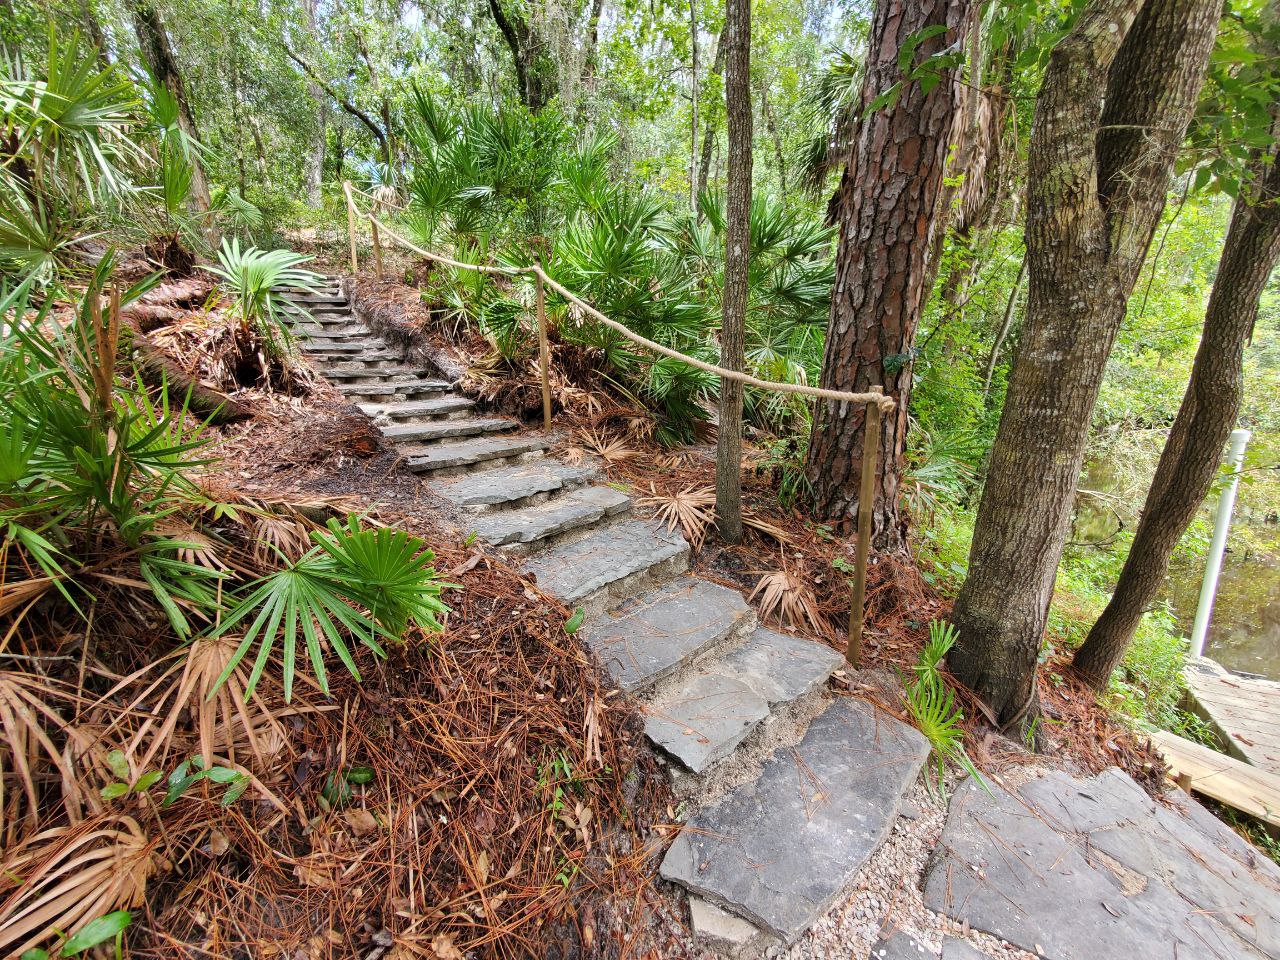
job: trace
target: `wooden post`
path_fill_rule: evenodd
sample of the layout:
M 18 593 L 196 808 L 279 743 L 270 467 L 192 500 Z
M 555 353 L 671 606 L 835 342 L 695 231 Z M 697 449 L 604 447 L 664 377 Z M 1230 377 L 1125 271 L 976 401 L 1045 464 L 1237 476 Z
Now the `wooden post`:
M 851 604 L 846 659 L 853 668 L 860 669 L 862 664 L 864 615 L 867 565 L 871 538 L 878 451 L 880 436 L 881 410 L 877 402 L 867 404 L 864 425 L 863 454 L 859 498 L 858 533 L 855 574 Z M 869 392 L 882 393 L 881 386 L 872 386 Z
M 370 223 L 373 247 L 375 255 L 376 275 L 379 280 L 383 279 L 383 258 L 378 224 L 372 212 L 370 215 Z
M 349 181 L 344 181 L 343 187 L 347 210 L 351 270 L 354 276 L 358 271 L 355 217 L 355 210 L 351 190 L 351 185 Z
M 544 429 L 550 431 L 552 423 L 551 393 L 549 380 L 550 370 L 550 355 L 545 304 L 545 291 L 542 268 L 540 263 L 535 267 L 536 308 L 539 342 L 539 350 L 544 423 Z

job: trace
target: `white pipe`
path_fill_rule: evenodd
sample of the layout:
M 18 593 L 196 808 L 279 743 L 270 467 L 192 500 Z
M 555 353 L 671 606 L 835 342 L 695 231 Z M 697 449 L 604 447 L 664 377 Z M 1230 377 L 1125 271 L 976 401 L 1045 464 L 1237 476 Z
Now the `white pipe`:
M 1191 654 L 1194 658 L 1203 656 L 1211 614 L 1214 603 L 1233 511 L 1244 453 L 1252 432 L 1246 429 L 1238 429 L 1231 432 L 1228 460 L 1231 472 L 1230 479 L 1220 495 L 1212 540 L 1209 549 L 1204 577 L 1191 636 Z

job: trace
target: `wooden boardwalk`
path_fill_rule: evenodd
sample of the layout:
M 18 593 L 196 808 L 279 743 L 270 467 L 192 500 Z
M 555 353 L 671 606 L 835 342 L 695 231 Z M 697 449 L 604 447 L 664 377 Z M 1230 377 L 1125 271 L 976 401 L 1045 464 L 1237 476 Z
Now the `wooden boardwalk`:
M 1275 828 L 1280 828 L 1280 776 L 1276 775 L 1163 730 L 1150 732 L 1152 743 L 1160 749 L 1170 767 L 1170 779 L 1177 781 L 1182 777 L 1188 778 L 1190 790 L 1213 799 L 1265 822 Z
M 1213 725 L 1223 748 L 1231 755 L 1280 778 L 1280 682 L 1239 676 L 1231 673 L 1212 660 L 1199 658 L 1189 661 L 1185 671 L 1191 708 Z

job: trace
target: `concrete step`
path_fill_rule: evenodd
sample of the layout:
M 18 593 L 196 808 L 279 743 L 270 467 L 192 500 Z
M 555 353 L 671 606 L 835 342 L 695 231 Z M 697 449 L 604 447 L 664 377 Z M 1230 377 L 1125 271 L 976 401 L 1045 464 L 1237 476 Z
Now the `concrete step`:
M 466 475 L 441 487 L 439 491 L 444 497 L 459 506 L 478 511 L 492 510 L 502 507 L 528 504 L 540 497 L 584 484 L 593 476 L 591 471 L 573 467 L 552 459 L 507 468 L 491 469 Z
M 411 419 L 440 417 L 474 408 L 474 401 L 460 395 L 446 395 L 440 397 L 422 401 L 376 404 L 359 404 L 363 413 L 376 419 L 381 418 L 393 421 Z
M 680 533 L 669 531 L 660 522 L 631 520 L 600 529 L 583 539 L 553 547 L 534 556 L 524 563 L 522 570 L 535 576 L 541 589 L 567 603 L 582 605 L 589 614 L 598 613 L 612 600 L 622 599 L 684 570 L 688 563 L 689 547 Z
M 637 693 L 654 685 L 685 665 L 690 665 L 701 655 L 727 641 L 732 642 L 744 627 L 753 622 L 751 609 L 737 591 L 688 575 L 683 575 L 655 591 L 626 601 L 592 621 L 586 629 L 586 643 L 598 656 L 615 684 L 628 693 Z
M 338 388 L 344 395 L 374 398 L 385 398 L 389 401 L 393 398 L 412 398 L 446 392 L 450 390 L 450 384 L 435 380 L 425 379 L 367 383 L 354 382 L 338 384 Z
M 478 437 L 454 442 L 434 444 L 407 454 L 407 468 L 416 472 L 426 472 L 469 467 L 476 464 L 497 460 L 507 460 L 542 451 L 550 442 L 539 436 L 525 435 L 505 437 Z
M 381 428 L 382 433 L 390 440 L 401 443 L 427 443 L 438 440 L 475 436 L 512 430 L 519 427 L 519 422 L 506 418 L 465 418 L 461 419 L 438 419 L 390 425 Z
M 627 495 L 607 486 L 586 486 L 566 492 L 538 505 L 521 509 L 488 512 L 475 522 L 474 529 L 482 539 L 494 546 L 528 544 L 559 536 L 597 524 L 604 518 L 618 516 L 630 511 L 631 499 Z
M 929 742 L 917 731 L 864 701 L 840 697 L 813 722 L 799 745 L 776 750 L 757 778 L 735 789 L 720 801 L 697 811 L 663 858 L 660 875 L 752 924 L 784 946 L 793 942 L 827 909 L 889 835 L 905 794 L 911 789 L 929 752 Z
M 776 708 L 794 703 L 825 684 L 831 673 L 843 663 L 843 657 L 824 644 L 759 627 L 738 647 L 690 675 L 673 689 L 662 693 L 646 708 L 646 734 L 653 743 L 699 775 L 734 751 Z

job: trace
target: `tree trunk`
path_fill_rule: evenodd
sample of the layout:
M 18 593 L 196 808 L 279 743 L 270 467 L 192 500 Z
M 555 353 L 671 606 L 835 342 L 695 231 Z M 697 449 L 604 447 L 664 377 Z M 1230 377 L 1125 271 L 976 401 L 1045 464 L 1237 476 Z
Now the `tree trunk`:
M 700 166 L 696 189 L 699 194 L 706 189 L 709 179 L 713 146 L 716 138 L 717 120 L 719 113 L 719 99 L 707 101 L 704 105 L 705 122 L 701 148 Z M 723 30 L 717 40 L 716 51 L 711 70 L 718 77 L 723 71 L 725 55 Z M 699 210 L 697 221 L 701 222 L 701 214 Z
M 183 132 L 194 141 L 199 141 L 198 128 L 186 94 L 185 84 L 159 11 L 149 0 L 135 0 L 132 9 L 134 24 L 142 56 L 151 75 L 175 97 L 179 110 L 178 123 Z M 210 205 L 210 191 L 199 156 L 192 155 L 191 160 L 193 171 L 191 187 L 191 204 L 197 212 L 207 212 Z
M 328 107 L 328 102 L 322 87 L 312 78 L 308 77 L 308 92 L 315 106 L 315 126 L 304 163 L 303 184 L 308 202 L 314 205 L 319 204 L 325 155 Z M 302 8 L 309 35 L 315 43 L 317 36 L 316 0 L 302 0 Z
M 729 149 L 726 206 L 726 248 L 722 299 L 721 366 L 731 370 L 744 369 L 744 333 L 748 291 L 752 162 L 752 111 L 750 89 L 750 0 L 727 0 L 723 42 L 726 46 L 726 98 Z M 719 532 L 730 544 L 742 539 L 740 487 L 743 384 L 722 378 L 720 389 L 716 479 L 716 513 Z
M 543 43 L 530 26 L 528 20 L 518 14 L 505 11 L 500 0 L 488 0 L 490 12 L 511 53 L 518 91 L 522 103 L 533 113 L 539 112 L 549 101 L 543 61 Z
M 696 211 L 697 207 L 698 110 L 698 57 L 697 14 L 696 0 L 689 0 L 691 59 L 691 113 L 689 171 L 690 180 L 689 193 L 690 210 Z
M 993 341 L 990 354 L 985 368 L 983 393 L 984 399 L 989 395 L 994 372 L 1001 349 L 1011 329 L 1016 304 L 1022 287 L 1026 272 L 1026 260 L 1024 256 L 1005 307 L 1001 324 Z
M 928 291 L 936 232 L 946 220 L 940 201 L 948 155 L 966 91 L 956 70 L 946 70 L 939 83 L 926 93 L 919 82 L 906 81 L 897 101 L 863 118 L 838 193 L 839 243 L 821 385 L 830 389 L 861 392 L 880 384 L 898 403 L 896 412 L 886 414 L 878 459 L 872 538 L 877 550 L 901 554 L 906 548 L 906 529 L 899 507 L 899 486 L 903 465 L 913 344 Z M 918 62 L 952 45 L 962 48 L 976 9 L 971 0 L 877 0 L 872 20 L 870 47 L 861 95 L 863 108 L 902 78 L 898 55 L 906 40 L 931 25 L 945 25 L 946 32 L 923 43 L 915 54 Z M 817 405 L 806 468 L 813 485 L 816 516 L 850 526 L 857 516 L 865 407 L 821 400 Z
M 1104 688 L 1113 670 L 1119 665 L 1144 614 L 1154 600 L 1164 580 L 1173 551 L 1213 484 L 1229 434 L 1234 426 L 1242 398 L 1244 351 L 1258 314 L 1261 295 L 1280 256 L 1280 167 L 1276 147 L 1250 165 L 1250 183 L 1236 202 L 1207 309 L 1203 333 L 1186 393 L 1162 453 L 1132 545 L 1112 598 L 1074 658 L 1074 667 L 1095 690 Z
M 1002 730 L 1027 730 L 1038 714 L 1035 681 L 1036 666 L 1094 408 L 1107 358 L 1165 203 L 1170 173 L 1202 84 L 1222 7 L 1216 0 L 1093 0 L 1052 53 L 1039 96 L 1029 152 L 1026 242 L 1029 288 L 1026 316 L 975 527 L 968 574 L 951 615 L 961 637 L 948 659 L 953 673 L 986 702 Z

